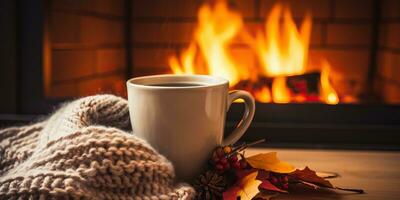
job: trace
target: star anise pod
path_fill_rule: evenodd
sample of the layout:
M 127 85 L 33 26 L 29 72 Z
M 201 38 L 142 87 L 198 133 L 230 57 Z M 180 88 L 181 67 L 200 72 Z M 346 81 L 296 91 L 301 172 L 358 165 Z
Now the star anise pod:
M 225 178 L 217 173 L 217 172 L 210 170 L 208 170 L 197 178 L 194 184 L 194 187 L 197 193 L 196 198 L 196 199 L 201 200 L 221 199 L 223 191 L 226 189 L 227 185 Z

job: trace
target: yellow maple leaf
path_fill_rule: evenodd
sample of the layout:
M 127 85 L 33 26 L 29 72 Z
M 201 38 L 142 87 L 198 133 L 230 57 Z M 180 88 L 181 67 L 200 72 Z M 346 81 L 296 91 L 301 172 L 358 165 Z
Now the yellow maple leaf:
M 258 186 L 262 183 L 261 182 L 260 180 L 256 180 L 257 174 L 258 176 L 258 171 L 257 171 L 250 174 L 243 178 L 241 182 L 242 188 L 243 189 L 239 191 L 237 196 L 238 196 L 242 197 L 239 199 L 244 200 L 250 200 L 258 194 L 259 192 Z
M 250 200 L 256 196 L 259 192 L 258 186 L 261 184 L 261 180 L 256 180 L 257 174 L 258 176 L 258 170 L 247 175 L 238 181 L 238 183 L 233 186 L 223 193 L 223 199 L 226 200 L 236 200 L 238 196 L 239 198 L 240 196 L 240 200 Z
M 277 153 L 275 152 L 271 152 L 269 153 L 265 153 L 259 154 L 246 158 L 246 161 L 254 168 L 261 169 L 278 173 L 290 173 L 294 171 L 295 167 L 286 162 L 282 161 L 280 161 L 277 157 Z

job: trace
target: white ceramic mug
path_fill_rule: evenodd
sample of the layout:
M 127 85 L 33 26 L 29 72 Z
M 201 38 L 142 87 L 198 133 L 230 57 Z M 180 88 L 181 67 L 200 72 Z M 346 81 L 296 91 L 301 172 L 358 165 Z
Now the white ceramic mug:
M 174 165 L 178 179 L 190 180 L 199 174 L 204 166 L 214 148 L 220 145 L 229 145 L 235 143 L 245 132 L 249 126 L 253 118 L 255 110 L 254 98 L 248 92 L 239 90 L 232 91 L 228 92 L 228 81 L 221 78 L 203 75 L 155 75 L 135 78 L 128 80 L 127 85 L 129 108 L 131 121 L 134 134 L 148 141 L 157 150 L 171 160 Z M 235 99 L 243 99 L 245 104 L 245 111 L 243 117 L 238 126 L 227 138 L 223 139 L 225 120 L 227 111 L 232 103 Z

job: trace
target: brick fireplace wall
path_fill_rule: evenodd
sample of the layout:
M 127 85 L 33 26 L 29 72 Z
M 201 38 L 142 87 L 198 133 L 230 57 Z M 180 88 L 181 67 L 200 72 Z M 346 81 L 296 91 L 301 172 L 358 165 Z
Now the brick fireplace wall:
M 382 6 L 381 33 L 379 49 L 378 76 L 377 89 L 381 94 L 385 101 L 389 103 L 400 103 L 400 1 L 396 0 L 385 0 Z
M 361 94 L 365 87 L 370 58 L 370 49 L 371 45 L 373 4 L 372 0 L 279 0 L 232 0 L 244 17 L 245 25 L 252 34 L 257 29 L 263 27 L 266 16 L 276 2 L 282 2 L 291 8 L 295 20 L 299 25 L 307 10 L 312 12 L 313 20 L 313 25 L 311 39 L 310 59 L 311 63 L 325 57 L 334 67 L 335 76 L 332 81 L 340 94 Z M 168 56 L 181 52 L 192 38 L 193 31 L 197 21 L 196 17 L 198 7 L 204 1 L 192 0 L 151 0 L 145 1 L 133 0 L 132 38 L 133 42 L 132 71 L 134 76 L 170 72 L 167 61 Z M 240 45 L 240 41 L 236 41 L 232 53 L 238 63 L 249 66 L 259 65 L 257 59 L 253 52 L 246 46 Z
M 82 96 L 104 92 L 110 92 L 122 95 L 125 91 L 125 81 L 126 57 L 124 29 L 125 18 L 124 5 L 124 0 L 86 0 L 82 1 L 68 0 L 52 0 L 47 2 L 47 22 L 45 44 L 45 82 L 46 96 L 54 98 L 58 98 Z

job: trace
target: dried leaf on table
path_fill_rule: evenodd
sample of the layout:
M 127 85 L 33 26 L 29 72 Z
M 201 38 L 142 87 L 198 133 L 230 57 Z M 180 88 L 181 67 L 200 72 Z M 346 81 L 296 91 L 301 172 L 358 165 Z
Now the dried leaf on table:
M 291 177 L 291 181 L 294 182 L 298 182 L 303 184 L 314 188 L 315 189 L 319 189 L 319 187 L 322 187 L 334 189 L 346 191 L 360 193 L 364 193 L 364 190 L 360 189 L 352 188 L 345 188 L 333 186 L 329 181 L 322 177 L 318 176 L 316 172 L 312 170 L 307 167 L 306 167 L 302 170 L 297 170 L 289 174 L 289 177 Z
M 288 191 L 284 190 L 281 189 L 277 187 L 268 180 L 263 180 L 261 184 L 259 186 L 260 189 L 264 189 L 269 191 L 273 191 L 283 193 L 288 193 Z
M 327 188 L 361 193 L 365 192 L 361 189 L 344 188 L 333 186 L 326 178 L 332 178 L 340 176 L 336 173 L 323 173 L 320 175 L 307 167 L 303 169 L 297 169 L 289 163 L 279 160 L 276 152 L 264 153 L 251 156 L 246 158 L 243 151 L 249 146 L 258 143 L 258 141 L 251 143 L 245 144 L 238 146 L 229 146 L 217 147 L 210 160 L 210 165 L 209 172 L 199 178 L 196 183 L 195 187 L 198 194 L 196 199 L 220 199 L 221 197 L 225 200 L 242 200 L 261 199 L 268 200 L 282 193 L 288 194 L 291 189 L 295 189 L 295 184 L 299 184 L 314 188 L 316 190 L 323 188 Z
M 240 197 L 241 200 L 250 200 L 254 197 L 259 193 L 259 189 L 258 188 L 261 183 L 261 181 L 260 180 L 256 180 L 258 173 L 256 170 L 255 172 L 251 172 L 251 173 L 244 177 L 239 179 L 236 184 L 226 190 L 223 194 L 223 199 L 226 200 L 237 200 L 237 197 Z
M 303 168 L 305 169 L 299 170 L 297 168 L 297 170 L 289 174 L 290 177 L 296 181 L 297 180 L 298 180 L 314 184 L 319 186 L 331 188 L 334 188 L 332 184 L 327 180 L 323 178 L 318 176 L 315 171 L 312 170 L 307 167 Z
M 261 169 L 278 173 L 290 173 L 295 171 L 295 167 L 286 162 L 282 161 L 280 161 L 277 157 L 277 153 L 275 152 L 271 152 L 269 153 L 265 153 L 259 154 L 246 158 L 246 161 L 254 168 Z

